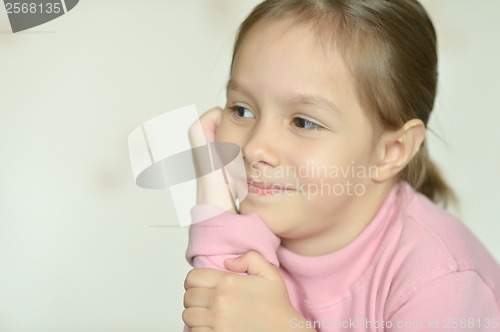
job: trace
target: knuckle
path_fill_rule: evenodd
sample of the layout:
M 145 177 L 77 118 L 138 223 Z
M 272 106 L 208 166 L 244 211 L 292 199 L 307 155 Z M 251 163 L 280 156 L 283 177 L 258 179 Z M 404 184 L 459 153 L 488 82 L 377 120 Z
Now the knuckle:
M 199 324 L 200 320 L 203 318 L 199 310 L 197 310 L 193 308 L 189 308 L 184 310 L 182 314 L 182 318 L 185 324 L 189 326 Z
M 213 310 L 216 321 L 219 320 L 223 320 L 226 310 L 224 309 L 230 308 L 231 302 L 230 298 L 225 294 L 220 294 L 214 298 L 212 305 Z
M 249 251 L 245 254 L 248 254 L 246 255 L 252 258 L 257 257 L 259 255 L 256 251 L 252 250 L 250 251 Z
M 230 287 L 234 286 L 237 282 L 238 277 L 239 276 L 234 273 L 225 273 L 222 277 L 220 283 L 220 285 L 224 288 Z
M 195 269 L 191 269 L 187 274 L 185 279 L 184 282 L 184 289 L 187 290 L 190 288 L 191 281 L 194 277 L 195 273 L 196 275 Z
M 258 252 L 251 250 L 253 251 L 248 251 L 245 255 L 248 259 L 253 260 L 257 259 L 261 256 L 260 255 Z
M 197 130 L 198 130 L 200 122 L 200 120 L 198 119 L 191 124 L 188 130 L 188 133 L 190 137 L 195 137 L 196 134 L 198 134 Z
M 206 324 L 207 322 L 207 317 L 206 317 L 204 312 L 199 310 L 195 308 L 188 308 L 190 309 L 185 309 L 182 314 L 182 319 L 187 326 L 190 327 L 197 325 Z
M 183 300 L 183 304 L 184 308 L 188 309 L 187 308 L 189 307 L 190 301 L 191 290 L 189 288 L 184 294 Z
M 182 312 L 182 319 L 185 324 L 190 327 L 191 327 L 189 313 L 188 309 L 187 309 Z
M 212 114 L 221 112 L 222 110 L 222 108 L 218 106 L 211 108 L 208 112 L 208 113 L 212 113 Z

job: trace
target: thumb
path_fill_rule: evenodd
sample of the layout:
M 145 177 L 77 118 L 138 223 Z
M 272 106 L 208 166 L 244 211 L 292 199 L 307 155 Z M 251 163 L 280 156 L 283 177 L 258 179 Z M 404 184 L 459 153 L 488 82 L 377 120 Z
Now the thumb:
M 281 276 L 273 265 L 268 262 L 263 256 L 255 251 L 250 251 L 236 258 L 226 259 L 224 263 L 227 269 L 233 272 L 244 273 L 251 275 L 259 276 L 269 280 L 281 280 Z

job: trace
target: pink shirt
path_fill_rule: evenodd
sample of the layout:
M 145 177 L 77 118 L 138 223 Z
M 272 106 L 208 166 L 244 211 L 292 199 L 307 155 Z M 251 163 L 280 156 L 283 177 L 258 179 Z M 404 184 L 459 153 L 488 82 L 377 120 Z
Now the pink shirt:
M 223 259 L 240 255 L 250 250 L 256 250 L 278 267 L 286 283 L 292 305 L 306 317 L 306 321 L 290 320 L 290 330 L 304 326 L 310 326 L 321 332 L 336 331 L 500 331 L 500 266 L 469 230 L 459 221 L 414 190 L 404 181 L 394 187 L 385 200 L 374 218 L 361 234 L 348 245 L 337 251 L 323 256 L 307 257 L 298 255 L 279 245 L 279 239 L 271 233 L 256 214 L 241 216 L 230 213 L 225 213 L 215 218 L 191 226 L 187 260 L 196 267 L 224 268 Z M 193 213 L 202 213 L 209 206 L 201 206 L 194 209 Z

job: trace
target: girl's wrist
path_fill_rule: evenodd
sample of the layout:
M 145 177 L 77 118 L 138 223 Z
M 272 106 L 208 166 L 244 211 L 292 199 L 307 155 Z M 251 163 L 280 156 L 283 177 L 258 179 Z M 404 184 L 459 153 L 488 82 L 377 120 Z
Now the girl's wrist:
M 212 205 L 227 211 L 236 212 L 234 206 L 230 191 L 225 183 L 220 181 L 216 181 L 216 179 L 198 178 L 197 183 L 197 205 L 202 205 L 207 204 Z

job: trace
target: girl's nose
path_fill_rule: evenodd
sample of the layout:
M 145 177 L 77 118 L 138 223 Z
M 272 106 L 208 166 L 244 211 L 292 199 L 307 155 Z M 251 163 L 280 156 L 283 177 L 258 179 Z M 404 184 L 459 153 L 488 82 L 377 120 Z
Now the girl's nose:
M 279 130 L 270 123 L 264 123 L 259 121 L 250 133 L 246 143 L 242 146 L 243 157 L 252 168 L 257 168 L 267 166 L 275 167 L 279 165 L 279 145 L 284 143 L 277 137 L 279 134 Z
M 259 168 L 268 166 L 275 167 L 279 165 L 279 145 L 284 143 L 279 141 L 279 129 L 271 124 L 266 124 L 259 121 L 251 131 L 248 139 L 242 148 L 244 158 L 251 167 L 252 168 Z

